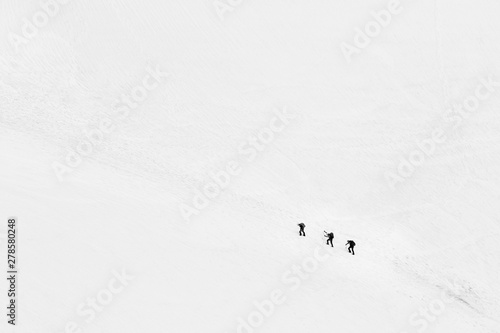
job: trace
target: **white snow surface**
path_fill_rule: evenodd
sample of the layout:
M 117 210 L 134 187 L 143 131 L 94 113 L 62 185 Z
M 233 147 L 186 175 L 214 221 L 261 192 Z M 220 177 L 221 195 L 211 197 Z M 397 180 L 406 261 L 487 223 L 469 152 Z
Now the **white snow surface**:
M 205 332 L 341 333 L 500 332 L 500 115 L 500 87 L 454 130 L 447 121 L 447 110 L 467 99 L 487 77 L 500 82 L 500 3 L 496 0 L 401 0 L 402 11 L 348 63 L 341 50 L 342 42 L 353 44 L 355 33 L 373 19 L 369 12 L 386 9 L 390 1 L 358 0 L 251 0 L 235 1 L 220 19 L 213 0 L 150 0 L 68 1 L 32 39 L 15 47 L 9 36 L 22 34 L 23 24 L 42 8 L 39 1 L 0 0 L 0 236 L 2 271 L 5 267 L 7 217 L 18 218 L 18 315 L 16 328 L 6 323 L 7 283 L 2 277 L 0 332 Z M 193 197 L 211 181 L 210 174 L 225 170 L 230 161 L 237 161 L 241 171 L 199 214 L 186 221 L 180 210 L 182 204 L 193 206 Z M 53 167 L 55 162 L 66 164 L 65 157 L 105 118 L 115 119 L 115 128 L 60 182 Z M 407 159 L 436 128 L 450 128 L 444 141 L 406 178 L 391 188 L 387 175 L 396 173 L 401 158 Z M 115 102 L 138 86 L 148 73 L 148 66 L 170 74 L 123 120 L 117 121 Z M 283 109 L 295 116 L 250 163 L 239 149 L 250 137 L 260 134 Z M 78 312 L 78 307 L 101 293 L 122 269 L 134 278 L 91 318 Z M 249 317 L 259 318 L 256 303 L 266 302 L 274 291 L 283 292 L 282 302 L 258 325 L 250 326 Z M 323 230 L 335 232 L 335 248 L 326 247 Z M 356 256 L 351 256 L 343 246 L 348 239 L 356 240 Z M 299 222 L 306 223 L 306 237 L 298 237 Z M 311 271 L 302 277 L 293 271 L 298 267 Z M 328 259 L 319 262 L 314 254 L 328 255 Z M 242 320 L 251 328 L 238 328 Z

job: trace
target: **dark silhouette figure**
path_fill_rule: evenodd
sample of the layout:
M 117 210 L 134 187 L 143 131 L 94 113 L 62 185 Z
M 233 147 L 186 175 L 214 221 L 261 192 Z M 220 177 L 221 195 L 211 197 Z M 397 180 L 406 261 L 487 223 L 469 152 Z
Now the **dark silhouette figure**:
M 299 236 L 306 236 L 304 231 L 305 225 L 304 223 L 299 223 L 298 225 L 300 229 L 299 232 Z
M 352 253 L 352 255 L 355 255 L 354 250 L 354 248 L 356 244 L 353 240 L 348 240 L 346 244 L 347 245 L 349 245 L 348 249 L 349 253 Z
M 326 237 L 328 238 L 326 244 L 328 245 L 330 242 L 331 247 L 334 247 L 333 244 L 334 233 L 332 232 L 328 233 L 325 231 L 324 230 L 325 236 Z

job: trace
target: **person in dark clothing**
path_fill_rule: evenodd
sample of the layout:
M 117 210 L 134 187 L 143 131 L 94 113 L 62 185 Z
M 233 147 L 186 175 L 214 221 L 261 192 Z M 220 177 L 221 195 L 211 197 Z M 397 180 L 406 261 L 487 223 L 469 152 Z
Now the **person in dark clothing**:
M 305 225 L 304 223 L 299 223 L 298 225 L 300 229 L 299 232 L 299 236 L 306 236 L 304 231 Z
M 334 233 L 332 232 L 328 233 L 325 231 L 324 230 L 325 236 L 326 237 L 328 238 L 326 244 L 330 243 L 331 247 L 334 247 L 333 244 Z
M 354 246 L 357 244 L 352 240 L 348 240 L 346 244 L 347 245 L 349 245 L 348 249 L 349 253 L 352 253 L 352 255 L 355 255 L 354 250 Z

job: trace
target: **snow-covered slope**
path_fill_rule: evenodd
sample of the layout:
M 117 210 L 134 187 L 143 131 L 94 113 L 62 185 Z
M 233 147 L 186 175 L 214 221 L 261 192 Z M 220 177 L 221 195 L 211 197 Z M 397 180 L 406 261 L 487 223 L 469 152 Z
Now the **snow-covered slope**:
M 9 215 L 19 218 L 19 314 L 16 332 L 390 332 L 500 332 L 500 244 L 498 129 L 500 96 L 497 1 L 402 1 L 386 27 L 347 62 L 341 43 L 354 44 L 357 29 L 375 20 L 369 12 L 387 10 L 395 3 L 380 1 L 159 1 L 72 1 L 61 5 L 32 38 L 23 37 L 23 27 L 42 7 L 36 2 L 2 1 L 0 9 L 0 146 L 0 210 L 2 235 Z M 488 94 L 471 113 L 456 108 L 478 94 Z M 220 193 L 205 189 L 215 173 L 228 183 Z M 443 131 L 429 154 L 418 153 L 436 130 Z M 401 160 L 414 160 L 417 153 L 425 159 L 401 176 Z M 335 232 L 335 248 L 326 247 L 323 230 Z M 356 240 L 356 256 L 350 255 L 343 246 L 348 238 Z M 298 237 L 299 222 L 305 222 L 307 237 Z M 15 47 L 13 33 L 26 39 Z M 13 329 L 2 320 L 2 330 Z

